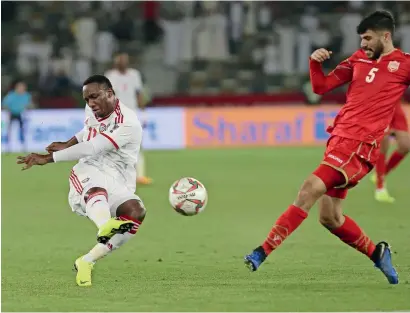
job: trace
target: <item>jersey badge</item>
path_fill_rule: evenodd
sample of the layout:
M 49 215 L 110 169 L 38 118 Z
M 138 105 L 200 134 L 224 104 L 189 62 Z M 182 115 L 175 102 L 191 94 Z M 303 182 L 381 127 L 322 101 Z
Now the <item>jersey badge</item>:
M 391 72 L 395 72 L 399 69 L 400 63 L 396 61 L 390 61 L 388 65 L 388 70 Z
M 106 131 L 107 127 L 104 123 L 101 123 L 99 128 L 99 132 L 101 133 Z

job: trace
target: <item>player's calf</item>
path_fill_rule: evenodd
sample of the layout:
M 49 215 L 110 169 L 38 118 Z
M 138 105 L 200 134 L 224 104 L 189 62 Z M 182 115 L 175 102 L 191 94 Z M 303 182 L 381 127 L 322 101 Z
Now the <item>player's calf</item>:
M 287 210 L 281 215 L 275 223 L 263 244 L 255 249 L 251 254 L 245 256 L 245 263 L 252 271 L 256 271 L 270 253 L 278 247 L 292 232 L 296 230 L 307 217 L 310 210 L 318 199 L 324 195 L 327 191 L 335 186 L 343 185 L 346 182 L 344 176 L 337 170 L 329 166 L 321 164 L 316 170 L 303 184 L 293 205 L 289 206 Z
M 287 210 L 278 218 L 263 244 L 255 249 L 251 254 L 245 256 L 245 263 L 251 271 L 256 271 L 259 266 L 263 263 L 267 256 L 281 244 L 293 231 L 297 229 L 302 222 L 306 219 L 310 210 L 314 204 L 326 191 L 326 185 L 317 175 L 310 175 L 306 181 L 303 184 L 293 205 L 289 206 Z
M 338 228 L 343 225 L 345 219 L 342 212 L 342 199 L 333 198 L 327 195 L 323 195 L 319 201 L 319 222 L 326 228 L 330 230 Z
M 146 210 L 142 202 L 138 200 L 134 199 L 130 199 L 122 204 L 117 208 L 117 220 L 129 223 L 133 226 L 126 232 L 116 234 L 106 243 L 106 247 L 111 251 L 116 250 L 131 239 L 137 232 L 139 228 L 144 220 L 146 215 Z
M 120 247 L 134 237 L 143 221 L 146 215 L 146 211 L 144 206 L 142 202 L 135 199 L 130 200 L 126 201 L 118 207 L 117 212 L 117 216 L 115 219 L 116 221 L 132 225 L 126 232 L 120 233 L 116 233 L 105 243 L 98 243 L 94 248 L 89 251 L 90 252 L 81 258 L 88 262 L 94 263 Z
M 406 156 L 409 153 L 410 149 L 410 135 L 407 131 L 403 131 L 397 130 L 396 132 L 395 130 L 395 135 L 397 143 L 397 150 L 393 152 L 386 164 L 385 175 L 387 175 L 400 164 L 400 163 Z
M 134 222 L 127 219 L 112 219 L 108 202 L 108 195 L 107 191 L 103 188 L 99 187 L 93 187 L 88 190 L 84 196 L 84 200 L 86 204 L 86 211 L 87 215 L 97 226 L 99 230 L 98 232 L 97 239 L 98 242 L 104 244 L 108 242 L 111 237 L 118 233 L 122 234 L 132 230 L 134 226 Z

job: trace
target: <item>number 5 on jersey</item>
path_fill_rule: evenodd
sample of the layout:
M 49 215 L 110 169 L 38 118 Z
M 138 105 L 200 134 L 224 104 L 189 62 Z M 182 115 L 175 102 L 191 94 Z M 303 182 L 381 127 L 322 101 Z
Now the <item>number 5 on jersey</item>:
M 373 81 L 375 77 L 376 72 L 380 69 L 377 68 L 372 68 L 369 72 L 365 79 L 367 83 L 369 83 L 373 82 Z

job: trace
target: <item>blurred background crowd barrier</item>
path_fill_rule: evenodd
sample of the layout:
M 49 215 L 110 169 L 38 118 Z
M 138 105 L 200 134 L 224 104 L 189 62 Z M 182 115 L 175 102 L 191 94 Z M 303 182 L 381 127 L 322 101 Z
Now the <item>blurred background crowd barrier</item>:
M 131 65 L 142 73 L 145 93 L 149 96 L 148 123 L 144 143 L 147 149 L 176 149 L 186 147 L 210 147 L 251 145 L 316 144 L 326 142 L 325 125 L 331 122 L 340 105 L 344 104 L 346 87 L 342 87 L 322 97 L 313 94 L 309 83 L 308 58 L 313 50 L 319 47 L 325 47 L 333 51 L 333 57 L 325 65 L 327 71 L 358 49 L 360 41 L 355 29 L 362 16 L 378 8 L 388 9 L 395 15 L 397 22 L 395 37 L 396 45 L 406 52 L 410 52 L 410 2 L 384 1 L 293 2 L 213 1 L 182 2 L 178 1 L 137 1 L 72 2 L 54 1 L 18 2 L 2 1 L 2 57 L 1 86 L 3 99 L 17 78 L 26 82 L 32 98 L 32 108 L 24 114 L 26 126 L 24 131 L 28 150 L 41 149 L 51 141 L 68 139 L 81 127 L 84 116 L 81 94 L 82 82 L 90 75 L 104 72 L 112 66 L 113 55 L 119 51 L 127 52 L 131 59 Z M 7 143 L 9 115 L 2 111 L 2 147 L 9 143 L 12 151 L 20 149 L 19 135 L 13 133 Z M 410 95 L 408 91 L 402 102 L 409 102 Z M 408 105 L 406 111 L 410 118 Z

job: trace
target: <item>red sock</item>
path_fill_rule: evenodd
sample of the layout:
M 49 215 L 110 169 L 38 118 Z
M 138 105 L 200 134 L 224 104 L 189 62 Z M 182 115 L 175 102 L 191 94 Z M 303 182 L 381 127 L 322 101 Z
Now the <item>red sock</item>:
M 376 180 L 377 188 L 378 189 L 382 189 L 384 186 L 384 177 L 386 170 L 386 163 L 385 158 L 386 158 L 385 154 L 381 153 L 377 161 L 375 166 L 377 181 Z
M 132 217 L 126 215 L 122 215 L 118 217 L 119 220 L 126 221 L 131 221 L 135 224 L 134 225 L 130 231 L 129 232 L 129 233 L 134 234 L 138 231 L 139 228 L 142 223 L 142 221 L 140 221 Z
M 375 250 L 375 244 L 371 240 L 361 229 L 356 223 L 356 222 L 347 216 L 345 216 L 345 221 L 342 226 L 336 229 L 330 231 L 344 242 L 362 253 L 366 255 L 370 258 Z
M 291 205 L 278 219 L 269 234 L 267 238 L 262 245 L 262 246 L 267 256 L 275 249 L 296 229 L 304 220 L 308 215 L 307 212 L 293 205 Z
M 400 152 L 395 151 L 390 157 L 387 163 L 385 171 L 385 175 L 386 175 L 392 170 L 404 159 L 405 155 L 398 153 Z

